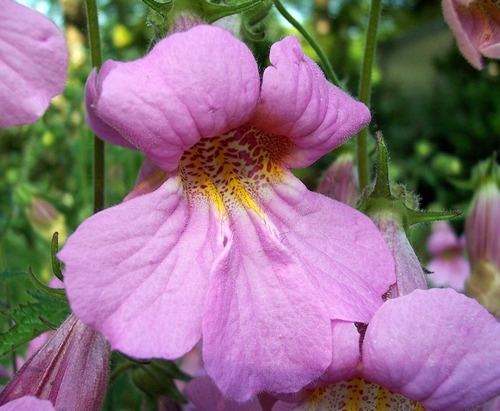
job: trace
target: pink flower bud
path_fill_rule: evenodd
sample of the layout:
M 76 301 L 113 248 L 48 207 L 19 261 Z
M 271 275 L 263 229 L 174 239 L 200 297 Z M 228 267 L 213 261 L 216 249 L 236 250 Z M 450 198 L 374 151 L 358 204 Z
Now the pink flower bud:
M 486 179 L 479 187 L 474 198 L 466 223 L 466 243 L 472 270 L 472 274 L 466 284 L 466 293 L 475 298 L 482 304 L 494 315 L 498 318 L 500 317 L 500 191 L 494 179 Z
M 24 209 L 27 218 L 35 232 L 43 238 L 50 241 L 54 232 L 58 231 L 60 240 L 64 241 L 66 237 L 66 232 L 65 217 L 48 202 L 41 198 L 34 196 L 29 199 L 29 206 Z
M 354 166 L 353 155 L 345 153 L 341 155 L 332 163 L 323 176 L 318 186 L 317 191 L 322 194 L 351 206 L 355 207 L 359 193 L 359 184 L 357 174 Z
M 500 191 L 496 182 L 494 179 L 486 179 L 479 187 L 473 200 L 472 205 L 467 218 L 465 230 L 466 234 L 466 245 L 470 263 L 473 268 L 478 264 L 480 260 L 489 262 L 495 264 L 498 269 L 500 266 Z
M 59 213 L 50 203 L 45 200 L 41 198 L 33 197 L 30 202 L 30 207 L 28 212 L 28 216 L 33 225 L 37 225 L 43 228 L 47 228 L 51 226 L 53 222 L 57 219 Z
M 56 332 L 51 337 L 23 366 L 0 394 L 0 406 L 25 396 L 34 396 L 43 400 L 49 400 L 56 409 L 66 409 L 86 411 L 99 409 L 105 394 L 107 384 L 109 367 L 109 350 L 107 344 L 100 334 L 80 321 L 77 317 L 71 314 Z

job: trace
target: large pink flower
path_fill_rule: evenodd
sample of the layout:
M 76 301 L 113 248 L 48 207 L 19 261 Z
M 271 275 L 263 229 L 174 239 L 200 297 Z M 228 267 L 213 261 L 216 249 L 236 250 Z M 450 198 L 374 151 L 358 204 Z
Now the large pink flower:
M 12 0 L 0 0 L 0 127 L 9 127 L 32 123 L 38 120 L 48 107 L 50 100 L 63 91 L 67 76 L 68 52 L 64 37 L 57 27 L 49 20 L 39 13 L 19 4 Z
M 142 150 L 169 177 L 162 183 L 153 172 L 154 192 L 145 191 L 112 208 L 103 211 L 85 221 L 70 238 L 58 256 L 66 263 L 65 281 L 72 309 L 83 321 L 94 326 L 108 338 L 112 347 L 135 357 L 177 358 L 189 351 L 202 337 L 205 369 L 226 396 L 243 402 L 259 391 L 294 392 L 321 375 L 331 362 L 331 319 L 368 322 L 382 302 L 381 296 L 395 280 L 393 260 L 379 232 L 368 218 L 352 208 L 307 190 L 288 168 L 307 166 L 364 126 L 370 118 L 367 108 L 327 82 L 317 65 L 304 55 L 296 38 L 290 36 L 272 46 L 270 57 L 273 66 L 266 68 L 261 86 L 257 65 L 248 47 L 221 28 L 199 25 L 186 32 L 174 34 L 159 42 L 145 58 L 129 63 L 108 62 L 88 79 L 87 96 L 90 127 L 101 137 L 113 143 Z
M 442 2 L 444 17 L 453 32 L 457 40 L 458 46 L 461 52 L 471 65 L 478 69 L 483 68 L 482 56 L 493 58 L 500 58 L 500 6 L 498 1 L 486 0 L 443 0 Z

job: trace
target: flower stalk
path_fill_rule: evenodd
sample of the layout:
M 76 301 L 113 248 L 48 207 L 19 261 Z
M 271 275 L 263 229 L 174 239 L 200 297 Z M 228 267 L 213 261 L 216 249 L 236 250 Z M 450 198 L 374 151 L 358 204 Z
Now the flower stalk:
M 94 212 L 98 212 L 104 208 L 105 189 L 104 174 L 105 162 L 104 141 L 94 135 Z M 99 28 L 97 7 L 96 0 L 86 0 L 86 6 L 90 49 L 92 66 L 97 68 L 98 71 L 102 64 Z
M 376 47 L 378 27 L 381 11 L 381 0 L 373 0 L 371 4 L 370 14 L 366 38 L 365 47 L 360 80 L 359 95 L 359 100 L 369 107 L 370 105 L 371 82 L 372 76 L 372 70 Z M 357 134 L 357 149 L 358 173 L 361 193 L 369 183 L 368 137 L 368 128 L 366 127 Z
M 299 31 L 308 42 L 315 51 L 323 64 L 323 68 L 327 79 L 336 86 L 342 88 L 335 73 L 330 63 L 328 58 L 324 52 L 314 39 L 308 32 L 286 9 L 281 3 L 280 0 L 272 0 L 277 9 L 280 13 L 293 27 Z

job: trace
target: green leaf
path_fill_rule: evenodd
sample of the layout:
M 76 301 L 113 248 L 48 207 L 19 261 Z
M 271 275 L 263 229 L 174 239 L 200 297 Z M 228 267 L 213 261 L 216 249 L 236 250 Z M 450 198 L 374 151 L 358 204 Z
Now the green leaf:
M 27 276 L 27 272 L 26 271 L 18 270 L 2 270 L 4 271 L 0 271 L 0 280 L 5 279 L 10 279 L 14 278 L 25 277 Z
M 52 271 L 55 276 L 61 281 L 64 281 L 60 263 L 56 256 L 59 250 L 58 237 L 58 232 L 55 232 L 52 237 L 51 244 L 51 259 Z
M 5 355 L 33 339 L 44 332 L 52 329 L 48 324 L 60 325 L 67 317 L 71 313 L 68 304 L 38 291 L 33 291 L 29 293 L 35 300 L 4 311 L 0 311 L 0 315 L 10 318 L 13 324 L 11 328 L 5 332 L 0 333 L 0 357 Z

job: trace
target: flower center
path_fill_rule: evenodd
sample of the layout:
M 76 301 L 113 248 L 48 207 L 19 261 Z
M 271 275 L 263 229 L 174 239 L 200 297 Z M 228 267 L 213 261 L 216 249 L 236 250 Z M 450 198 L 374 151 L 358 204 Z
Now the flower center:
M 291 152 L 292 144 L 286 137 L 268 134 L 250 126 L 245 125 L 220 136 L 203 139 L 184 153 L 179 164 L 180 175 L 186 192 L 190 200 L 208 200 L 215 204 L 217 208 L 223 215 L 242 207 L 253 210 L 260 215 L 264 213 L 258 204 L 264 190 L 272 184 L 282 179 L 284 175 L 282 164 L 284 158 Z
M 425 409 L 420 403 L 406 398 L 401 395 L 394 393 L 379 385 L 374 383 L 368 382 L 362 379 L 354 379 L 349 381 L 341 381 L 326 387 L 319 388 L 311 392 L 306 401 L 299 409 L 304 411 L 321 409 L 342 410 L 395 410 L 424 411 Z
M 476 32 L 477 39 L 476 39 L 478 47 L 486 47 L 500 40 L 500 32 L 498 28 L 500 24 L 500 0 L 477 0 L 471 2 L 466 6 L 461 6 L 460 9 L 463 14 L 471 16 L 476 22 L 474 26 L 473 26 Z

